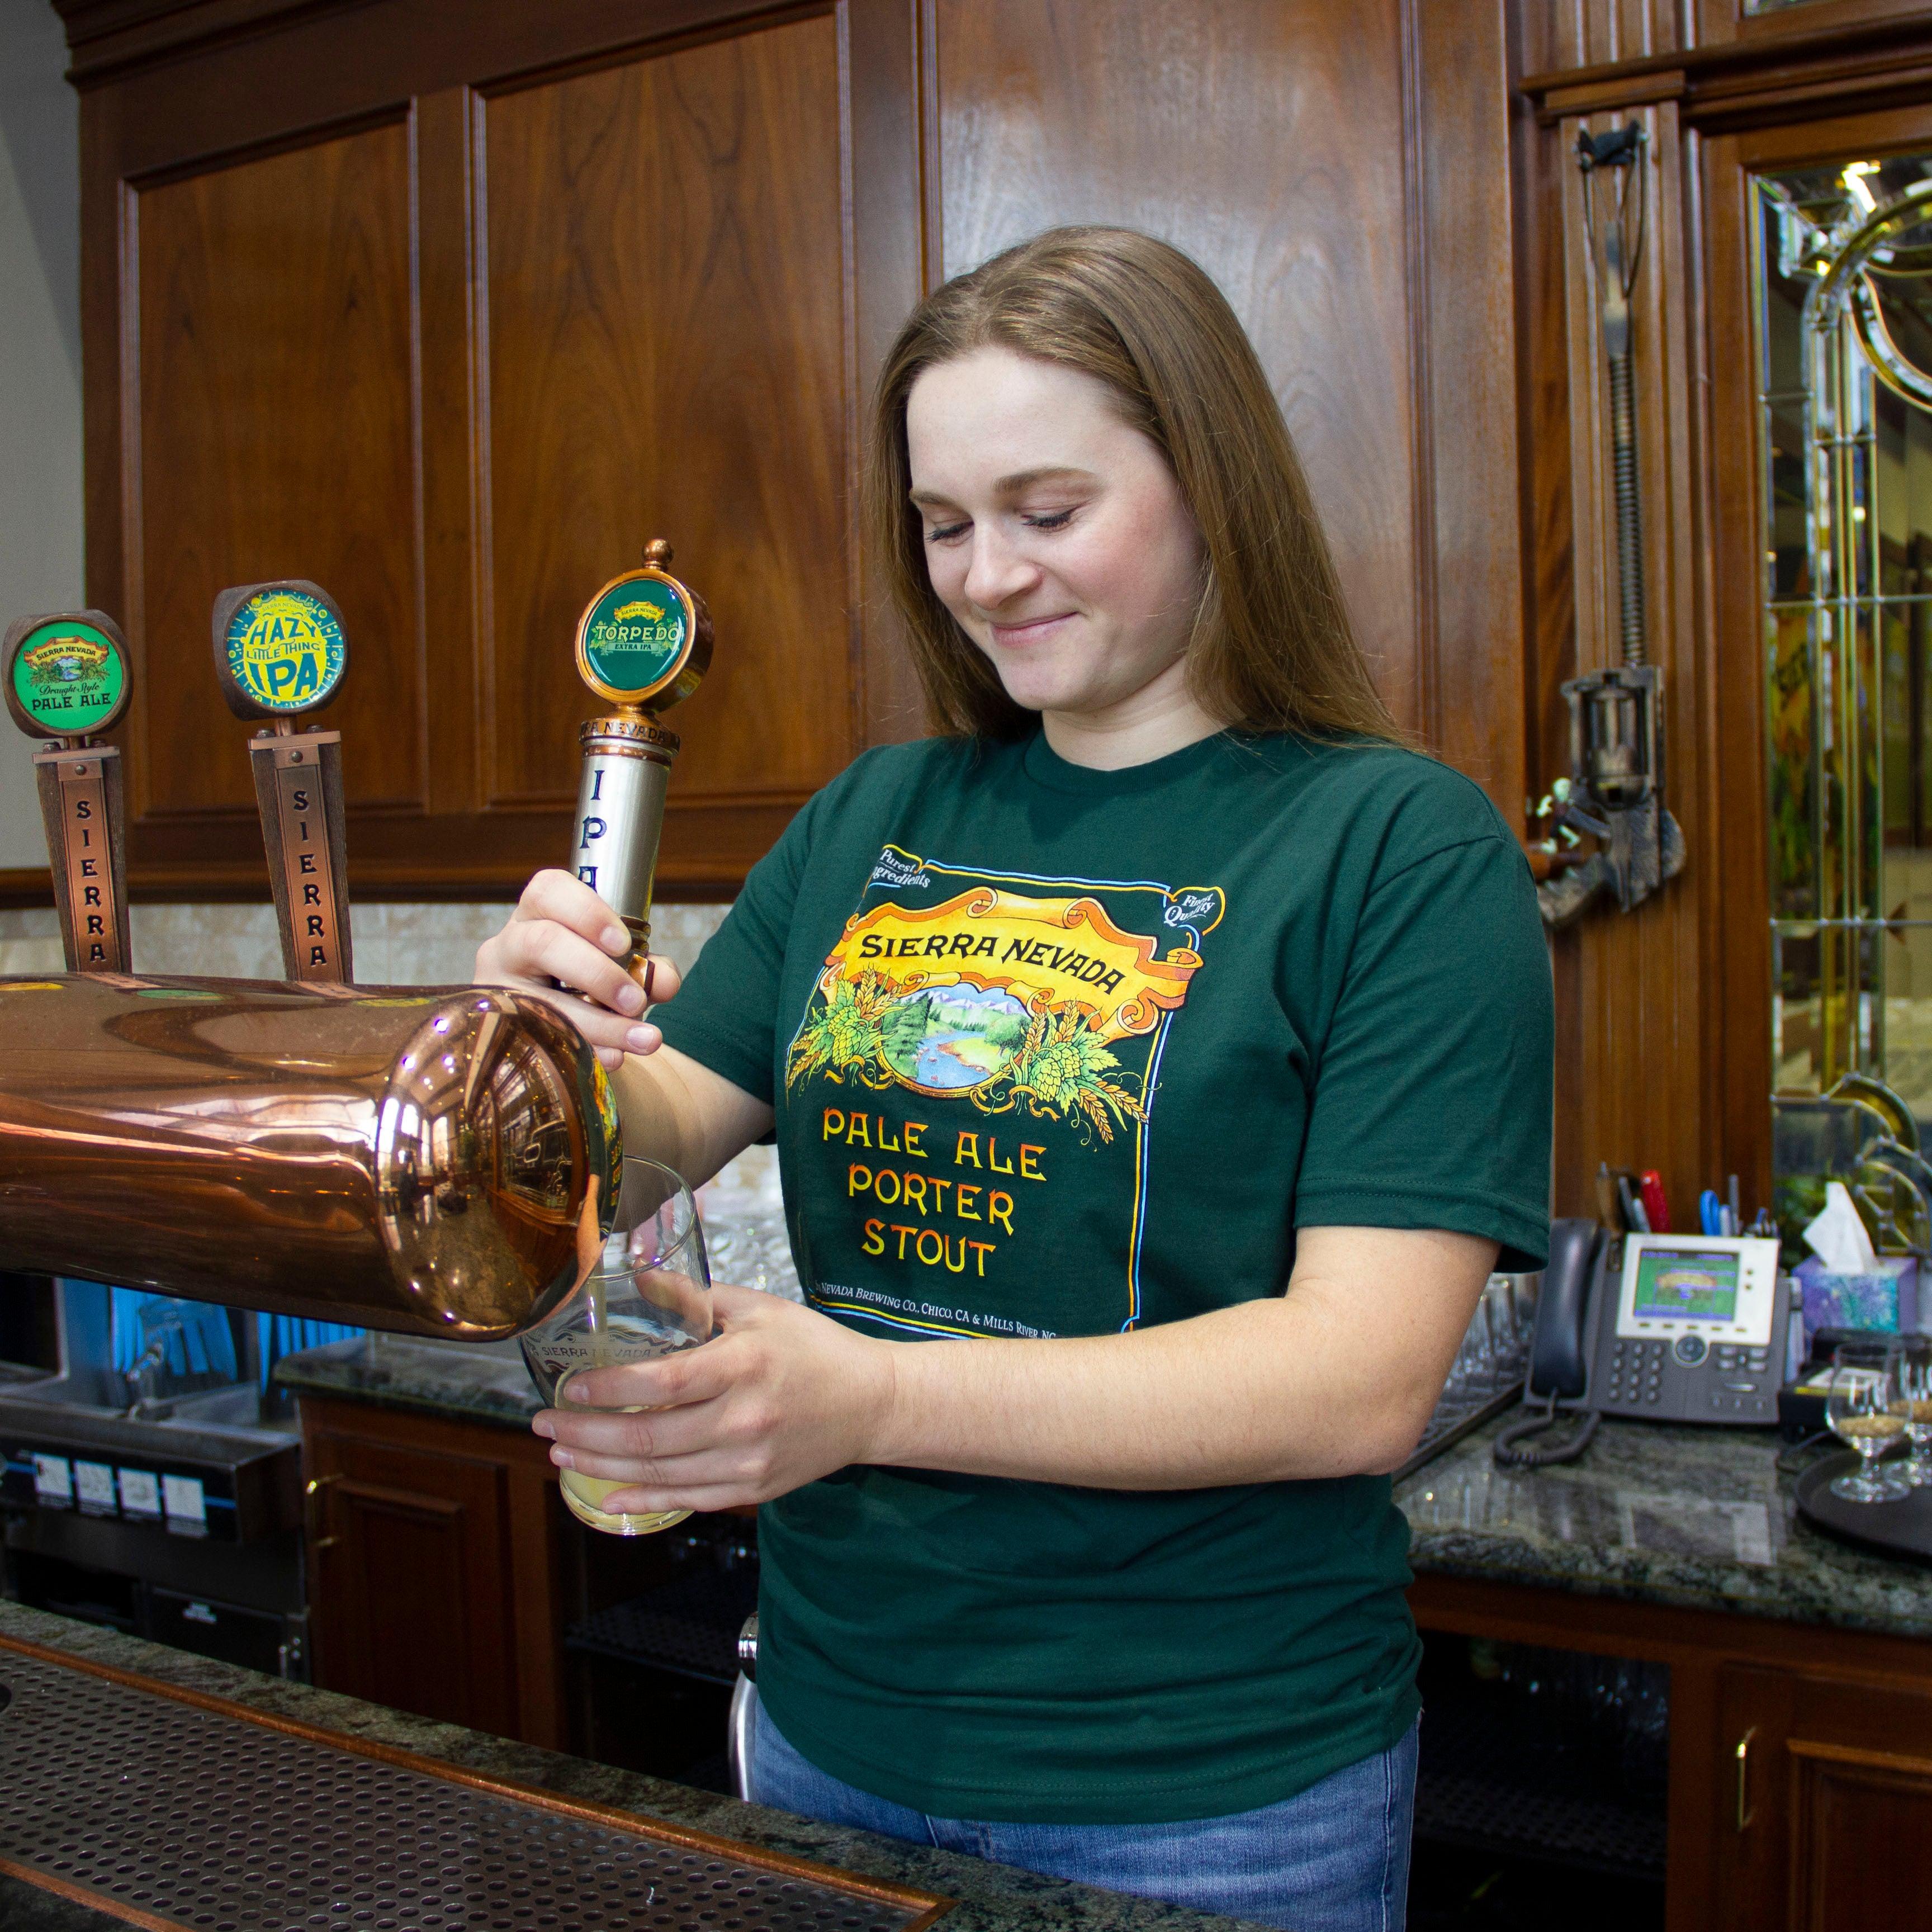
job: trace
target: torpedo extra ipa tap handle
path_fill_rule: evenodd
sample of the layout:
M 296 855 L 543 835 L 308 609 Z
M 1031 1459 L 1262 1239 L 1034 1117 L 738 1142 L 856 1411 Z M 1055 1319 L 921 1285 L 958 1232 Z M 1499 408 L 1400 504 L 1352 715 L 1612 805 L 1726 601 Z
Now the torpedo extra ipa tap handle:
M 624 968 L 643 986 L 650 938 L 650 911 L 670 770 L 681 740 L 658 722 L 656 714 L 692 694 L 709 668 L 713 643 L 712 621 L 703 599 L 669 572 L 673 548 L 661 538 L 645 546 L 643 568 L 614 578 L 599 591 L 580 618 L 575 639 L 575 665 L 586 686 L 615 710 L 580 727 L 583 764 L 571 867 L 622 920 L 632 942 Z
M 10 626 L 0 649 L 5 701 L 16 725 L 27 736 L 45 742 L 34 757 L 35 776 L 67 965 L 72 973 L 126 974 L 132 968 L 127 914 L 122 766 L 118 748 L 96 742 L 124 714 L 131 691 L 128 647 L 115 622 L 102 611 L 88 610 L 24 618 Z
M 320 586 L 304 580 L 286 580 L 227 588 L 216 597 L 212 612 L 212 642 L 217 674 L 229 709 L 244 720 L 268 722 L 248 746 L 287 980 L 346 984 L 352 976 L 340 737 L 336 730 L 296 730 L 296 722 L 334 698 L 346 667 L 346 644 L 340 610 Z

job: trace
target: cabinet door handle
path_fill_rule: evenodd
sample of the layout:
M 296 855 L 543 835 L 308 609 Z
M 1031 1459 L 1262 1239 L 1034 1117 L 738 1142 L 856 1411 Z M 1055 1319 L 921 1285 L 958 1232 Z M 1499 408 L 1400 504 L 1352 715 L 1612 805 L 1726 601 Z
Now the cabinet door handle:
M 1754 1725 L 1748 1729 L 1736 1745 L 1736 1828 L 1740 1834 L 1747 1829 L 1754 1816 L 1754 1810 L 1749 1806 L 1748 1790 L 1749 1751 L 1758 1727 Z
M 326 1486 L 344 1480 L 341 1472 L 334 1472 L 310 1479 L 305 1486 L 307 1543 L 310 1553 L 314 1554 L 338 1544 L 340 1538 L 334 1535 L 319 1535 L 320 1517 L 326 1505 L 320 1498 Z

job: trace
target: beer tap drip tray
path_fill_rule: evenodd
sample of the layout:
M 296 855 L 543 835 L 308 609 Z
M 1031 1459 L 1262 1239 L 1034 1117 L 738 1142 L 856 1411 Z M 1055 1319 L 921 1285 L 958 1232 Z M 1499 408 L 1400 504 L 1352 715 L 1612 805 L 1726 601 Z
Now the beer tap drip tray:
M 949 1910 L 950 1901 L 610 1810 L 583 1805 L 0 1638 L 0 1872 L 125 1922 L 171 1932 L 307 1932 L 324 1926 L 352 1932 L 920 1932 Z

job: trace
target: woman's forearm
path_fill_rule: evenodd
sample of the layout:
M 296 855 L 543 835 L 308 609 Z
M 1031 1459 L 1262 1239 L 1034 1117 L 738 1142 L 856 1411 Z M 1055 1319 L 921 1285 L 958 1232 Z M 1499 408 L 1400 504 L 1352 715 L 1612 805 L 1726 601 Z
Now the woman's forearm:
M 1286 1295 L 1248 1302 L 1141 1332 L 1090 1338 L 892 1345 L 894 1391 L 871 1460 L 890 1464 L 1118 1489 L 1177 1488 L 1342 1475 L 1393 1468 L 1408 1454 L 1427 1419 L 1495 1256 L 1495 1244 L 1466 1236 L 1359 1229 L 1305 1230 L 1302 1257 Z
M 1492 1243 L 1455 1234 L 1336 1228 L 1304 1230 L 1288 1292 L 1124 1336 L 910 1342 L 861 1334 L 820 1313 L 741 1288 L 718 1288 L 719 1336 L 704 1347 L 585 1375 L 573 1384 L 589 1408 L 545 1411 L 534 1423 L 564 1467 L 624 1485 L 622 1510 L 714 1509 L 768 1500 L 848 1466 L 885 1464 L 1118 1490 L 1175 1490 L 1391 1470 L 1408 1454 L 1426 1421 L 1496 1252 Z

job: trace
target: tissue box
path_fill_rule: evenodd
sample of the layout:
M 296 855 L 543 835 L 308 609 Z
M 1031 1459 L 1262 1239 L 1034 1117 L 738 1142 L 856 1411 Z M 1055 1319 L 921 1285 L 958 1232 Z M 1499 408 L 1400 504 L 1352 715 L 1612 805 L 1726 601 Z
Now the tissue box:
M 1823 1328 L 1832 1327 L 1891 1333 L 1912 1332 L 1919 1327 L 1916 1258 L 1880 1258 L 1871 1271 L 1846 1274 L 1828 1270 L 1815 1256 L 1800 1263 L 1794 1271 L 1802 1290 L 1804 1323 L 1808 1339 Z

